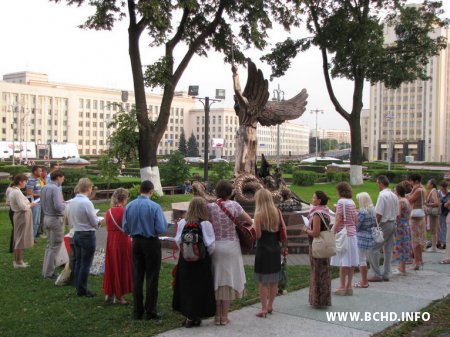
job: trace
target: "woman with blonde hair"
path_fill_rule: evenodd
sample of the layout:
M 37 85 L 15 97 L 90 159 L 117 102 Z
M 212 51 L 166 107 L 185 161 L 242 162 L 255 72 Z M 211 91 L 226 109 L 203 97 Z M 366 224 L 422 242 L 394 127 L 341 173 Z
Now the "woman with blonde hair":
M 280 235 L 279 231 L 286 231 L 282 224 L 281 214 L 275 206 L 273 200 L 271 193 L 266 189 L 261 189 L 256 192 L 255 197 L 256 204 L 254 220 L 254 225 L 256 233 L 257 241 L 255 259 L 254 278 L 259 284 L 259 294 L 261 305 L 261 311 L 255 315 L 258 317 L 266 317 L 267 313 L 271 314 L 273 310 L 273 302 L 278 290 L 278 285 L 281 275 L 281 249 L 279 239 Z
M 106 211 L 105 219 L 107 230 L 107 239 L 105 255 L 105 270 L 103 284 L 103 289 L 105 296 L 105 301 L 109 303 L 113 302 L 124 305 L 128 303 L 123 296 L 132 292 L 133 279 L 132 278 L 132 246 L 130 237 L 123 232 L 122 223 L 123 216 L 128 199 L 128 190 L 123 188 L 119 188 L 114 191 L 111 200 L 111 208 Z
M 212 225 L 208 220 L 208 214 L 206 202 L 203 198 L 195 197 L 190 202 L 185 218 L 178 222 L 178 227 L 175 239 L 176 243 L 181 251 L 176 269 L 172 308 L 186 317 L 182 324 L 187 328 L 200 325 L 202 318 L 214 316 L 216 309 L 213 275 L 211 265 L 211 257 L 215 248 L 215 240 L 214 231 Z M 197 258 L 193 258 L 189 253 L 193 253 L 194 249 L 189 252 L 185 252 L 184 247 L 184 243 L 194 237 L 198 239 L 196 245 L 199 249 Z
M 356 225 L 356 231 L 359 261 L 359 267 L 361 279 L 353 285 L 356 288 L 367 288 L 369 285 L 367 277 L 368 268 L 367 265 L 367 261 L 368 251 L 373 247 L 374 241 L 372 235 L 372 229 L 376 224 L 375 211 L 374 206 L 369 194 L 366 192 L 362 192 L 355 195 L 359 205 L 358 219 Z

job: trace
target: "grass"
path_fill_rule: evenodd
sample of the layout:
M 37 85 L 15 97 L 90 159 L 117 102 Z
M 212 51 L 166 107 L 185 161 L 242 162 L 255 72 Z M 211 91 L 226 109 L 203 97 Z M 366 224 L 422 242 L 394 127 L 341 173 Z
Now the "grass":
M 408 322 L 401 323 L 375 335 L 375 337 L 414 337 L 418 336 L 429 337 L 447 336 L 450 331 L 450 323 L 449 319 L 450 305 L 450 295 L 442 299 L 434 301 L 427 307 L 421 310 L 422 313 L 426 312 L 430 314 L 430 320 L 426 321 Z
M 99 295 L 94 298 L 78 298 L 71 286 L 55 287 L 52 282 L 41 277 L 41 271 L 46 241 L 41 239 L 33 248 L 25 251 L 25 261 L 29 262 L 32 267 L 24 269 L 12 269 L 13 256 L 8 252 L 11 227 L 6 213 L 3 209 L 0 213 L 0 264 L 1 268 L 0 279 L 1 288 L 0 297 L 2 299 L 0 319 L 0 336 L 12 337 L 17 336 L 78 336 L 151 336 L 178 327 L 183 317 L 171 310 L 172 290 L 172 265 L 168 263 L 163 263 L 160 274 L 158 308 L 164 315 L 164 320 L 160 325 L 153 322 L 131 320 L 131 306 L 109 306 L 104 304 L 102 293 L 103 276 L 89 276 L 89 287 Z M 289 291 L 307 287 L 309 283 L 309 266 L 288 266 L 289 284 Z M 232 311 L 258 301 L 257 285 L 253 280 L 253 266 L 246 266 L 245 270 L 247 278 L 246 296 L 242 299 L 233 303 Z M 191 196 L 166 196 L 162 198 L 163 209 L 169 209 L 171 202 L 181 201 Z M 96 204 L 96 208 L 104 210 L 110 207 L 108 203 Z M 336 270 L 333 270 L 333 277 L 337 276 Z M 131 295 L 126 295 L 127 300 L 131 300 Z

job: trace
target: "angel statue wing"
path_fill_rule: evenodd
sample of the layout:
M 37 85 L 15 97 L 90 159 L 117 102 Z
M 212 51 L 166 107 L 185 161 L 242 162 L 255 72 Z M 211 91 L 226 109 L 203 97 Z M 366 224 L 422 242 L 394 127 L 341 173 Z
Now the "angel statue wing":
M 301 116 L 305 112 L 306 108 L 308 95 L 306 89 L 304 89 L 294 97 L 288 100 L 284 101 L 268 101 L 258 118 L 259 123 L 264 126 L 270 126 L 280 124 L 287 120 L 295 119 Z
M 243 95 L 248 101 L 248 105 L 247 112 L 252 115 L 256 115 L 258 116 L 266 104 L 268 100 L 269 96 L 268 85 L 268 81 L 265 79 L 261 70 L 256 68 L 256 65 L 248 57 L 248 76 L 246 85 L 244 90 Z

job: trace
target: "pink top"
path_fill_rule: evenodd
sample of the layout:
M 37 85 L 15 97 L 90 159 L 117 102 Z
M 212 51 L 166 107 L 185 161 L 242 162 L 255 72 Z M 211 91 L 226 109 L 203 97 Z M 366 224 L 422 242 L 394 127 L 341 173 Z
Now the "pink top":
M 216 241 L 239 241 L 239 239 L 236 232 L 235 225 L 231 220 L 222 210 L 216 203 L 209 203 L 208 205 L 209 219 L 213 226 Z M 231 200 L 226 200 L 222 205 L 236 218 L 240 216 L 244 211 L 240 204 L 236 202 Z
M 341 218 L 341 223 L 336 229 L 336 233 L 340 232 L 345 226 L 347 230 L 347 236 L 352 236 L 356 235 L 357 212 L 356 207 L 352 199 L 342 198 L 338 200 L 336 208 L 336 219 Z

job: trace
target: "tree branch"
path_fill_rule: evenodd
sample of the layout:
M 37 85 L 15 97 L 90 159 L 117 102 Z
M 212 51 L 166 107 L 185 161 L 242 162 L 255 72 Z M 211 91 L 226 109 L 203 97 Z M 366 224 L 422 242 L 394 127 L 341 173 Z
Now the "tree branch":
M 351 115 L 341 106 L 334 93 L 328 68 L 328 59 L 327 52 L 326 48 L 320 48 L 322 55 L 323 65 L 323 69 L 327 90 L 330 98 L 337 112 L 349 122 Z M 316 31 L 320 32 L 321 28 L 319 22 L 318 16 L 313 3 L 309 2 L 307 5 L 310 11 Z

